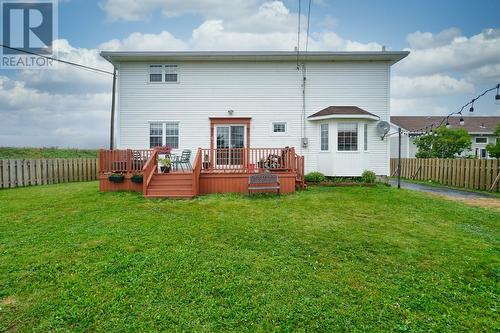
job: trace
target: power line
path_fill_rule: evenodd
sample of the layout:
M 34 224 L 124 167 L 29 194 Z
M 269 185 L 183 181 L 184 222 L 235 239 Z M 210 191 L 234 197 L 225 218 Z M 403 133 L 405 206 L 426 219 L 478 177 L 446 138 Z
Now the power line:
M 1 47 L 12 50 L 32 55 L 59 62 L 78 67 L 82 69 L 96 72 L 104 74 L 115 75 L 113 72 L 111 72 L 97 68 L 80 64 L 69 61 L 64 60 L 53 57 L 43 55 L 28 51 L 0 44 Z
M 297 60 L 296 58 L 297 66 L 297 71 L 299 68 L 299 57 L 300 43 L 300 39 L 301 21 L 301 0 L 298 0 L 298 19 L 297 38 Z
M 309 0 L 308 9 L 307 23 L 306 38 L 306 42 L 305 51 L 307 57 L 308 45 L 309 39 L 310 21 L 311 3 L 313 1 Z

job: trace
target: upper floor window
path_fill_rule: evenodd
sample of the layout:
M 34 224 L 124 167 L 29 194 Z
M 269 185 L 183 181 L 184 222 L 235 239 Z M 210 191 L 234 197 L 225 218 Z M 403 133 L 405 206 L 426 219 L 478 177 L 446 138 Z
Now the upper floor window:
M 178 82 L 178 66 L 173 64 L 168 64 L 164 65 L 158 64 L 149 65 L 149 82 Z
M 287 123 L 285 122 L 273 122 L 272 125 L 272 129 L 274 134 L 285 134 L 287 131 Z
M 476 137 L 475 139 L 475 143 L 479 144 L 483 144 L 488 142 L 487 137 Z
M 174 149 L 179 149 L 179 122 L 150 122 L 150 148 L 158 147 L 163 146 L 168 146 Z
M 338 123 L 338 151 L 358 151 L 358 123 Z

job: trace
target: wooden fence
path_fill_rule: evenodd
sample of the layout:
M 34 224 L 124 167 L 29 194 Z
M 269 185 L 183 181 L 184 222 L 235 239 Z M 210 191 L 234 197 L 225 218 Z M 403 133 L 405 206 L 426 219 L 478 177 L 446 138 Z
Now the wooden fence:
M 97 180 L 98 166 L 98 159 L 82 158 L 78 159 L 16 159 L 0 160 L 0 188 L 9 188 L 36 185 L 54 184 L 68 182 L 76 182 Z
M 499 175 L 499 160 L 495 159 L 431 159 L 401 158 L 401 177 L 409 179 L 422 180 L 426 181 L 431 180 L 448 186 L 463 187 L 469 189 L 499 191 L 500 186 Z M 391 175 L 397 175 L 397 164 L 399 162 L 395 158 L 391 160 Z

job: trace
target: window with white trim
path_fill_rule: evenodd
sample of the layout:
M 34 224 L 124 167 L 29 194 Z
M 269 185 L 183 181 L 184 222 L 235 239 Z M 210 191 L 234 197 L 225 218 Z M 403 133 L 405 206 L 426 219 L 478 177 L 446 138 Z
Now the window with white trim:
M 149 68 L 150 73 L 149 74 L 149 81 L 152 82 L 162 82 L 163 72 L 163 65 L 150 65 Z
M 174 149 L 179 149 L 179 122 L 151 122 L 150 125 L 149 137 L 150 143 L 150 148 L 158 147 L 163 146 L 168 146 Z
M 160 64 L 150 64 L 149 67 L 149 82 L 155 83 L 170 82 L 178 82 L 178 66 L 174 64 L 168 64 L 164 65 Z
M 475 143 L 480 144 L 484 144 L 488 142 L 487 137 L 476 137 L 475 139 Z
M 179 147 L 179 124 L 176 122 L 168 122 L 166 123 L 165 124 L 165 145 L 176 149 Z
M 320 150 L 323 151 L 328 151 L 329 149 L 329 125 L 327 124 L 321 124 L 320 127 Z
M 338 151 L 358 151 L 358 123 L 339 123 L 338 126 L 338 148 L 337 146 Z
M 286 134 L 287 130 L 287 123 L 285 122 L 273 122 L 272 125 L 272 129 L 274 134 Z
M 364 151 L 367 151 L 368 149 L 368 124 L 364 124 Z
M 163 145 L 163 124 L 161 123 L 150 123 L 150 148 L 159 147 Z

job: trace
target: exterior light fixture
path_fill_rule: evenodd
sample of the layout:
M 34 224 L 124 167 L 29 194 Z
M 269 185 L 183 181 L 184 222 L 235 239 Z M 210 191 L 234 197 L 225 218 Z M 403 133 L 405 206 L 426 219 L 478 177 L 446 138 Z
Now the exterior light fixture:
M 460 114 L 460 118 L 459 123 L 460 121 L 460 126 L 464 126 L 465 122 L 464 123 L 464 119 L 462 115 L 463 114 Z
M 229 115 L 232 115 L 234 112 L 234 110 L 232 109 L 230 109 L 227 111 Z

